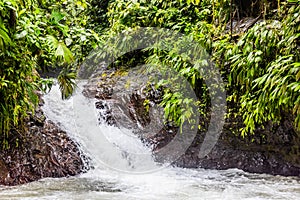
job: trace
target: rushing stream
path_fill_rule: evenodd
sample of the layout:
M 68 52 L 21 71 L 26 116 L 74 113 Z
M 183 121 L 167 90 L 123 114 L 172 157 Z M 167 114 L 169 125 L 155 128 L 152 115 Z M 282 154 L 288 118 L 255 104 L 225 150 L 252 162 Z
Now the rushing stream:
M 0 199 L 110 199 L 131 199 L 143 199 L 152 200 L 159 199 L 164 200 L 171 199 L 177 200 L 192 199 L 196 200 L 203 199 L 268 199 L 272 200 L 277 199 L 300 199 L 300 179 L 296 177 L 288 177 L 254 174 L 246 173 L 240 170 L 234 169 L 222 171 L 198 169 L 188 169 L 176 168 L 168 166 L 163 167 L 153 161 L 150 150 L 145 147 L 138 138 L 133 135 L 127 130 L 122 130 L 102 124 L 99 125 L 97 119 L 98 114 L 94 106 L 94 102 L 85 98 L 78 92 L 71 99 L 64 101 L 60 100 L 60 95 L 57 85 L 45 97 L 44 111 L 48 118 L 60 124 L 60 126 L 68 132 L 72 138 L 81 144 L 83 151 L 90 155 L 94 169 L 75 177 L 54 179 L 50 178 L 19 186 L 11 187 L 0 187 Z

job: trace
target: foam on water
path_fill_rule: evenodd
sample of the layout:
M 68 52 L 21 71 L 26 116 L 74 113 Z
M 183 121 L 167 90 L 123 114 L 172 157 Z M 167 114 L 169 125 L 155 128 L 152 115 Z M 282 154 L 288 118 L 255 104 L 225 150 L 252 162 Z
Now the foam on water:
M 78 176 L 66 178 L 55 179 L 49 178 L 23 185 L 14 187 L 0 187 L 0 199 L 102 199 L 122 199 L 139 200 L 143 199 L 148 200 L 180 200 L 187 199 L 191 200 L 208 199 L 246 199 L 250 200 L 259 199 L 300 199 L 300 178 L 265 175 L 251 174 L 235 169 L 222 171 L 198 169 L 187 169 L 168 167 L 163 168 L 153 161 L 150 150 L 142 144 L 140 140 L 128 130 L 123 130 L 103 124 L 99 125 L 98 118 L 99 110 L 95 110 L 95 101 L 87 99 L 78 91 L 71 99 L 63 101 L 61 100 L 58 86 L 54 86 L 50 93 L 44 97 L 45 103 L 43 109 L 48 118 L 57 123 L 68 132 L 70 136 L 80 143 L 82 150 L 90 155 L 93 161 L 94 169 Z M 152 173 L 134 173 L 137 172 L 146 172 L 153 169 L 157 169 Z

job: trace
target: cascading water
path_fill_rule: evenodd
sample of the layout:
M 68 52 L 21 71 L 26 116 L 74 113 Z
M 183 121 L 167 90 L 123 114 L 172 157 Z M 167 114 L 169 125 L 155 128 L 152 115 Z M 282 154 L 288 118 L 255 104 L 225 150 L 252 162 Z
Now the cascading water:
M 14 187 L 0 187 L 0 199 L 111 199 L 135 199 L 160 200 L 173 199 L 177 200 L 188 199 L 194 200 L 207 199 L 299 199 L 300 195 L 300 178 L 252 174 L 246 173 L 235 169 L 222 171 L 198 169 L 187 169 L 168 167 L 163 168 L 152 160 L 150 150 L 142 144 L 140 140 L 136 137 L 128 130 L 121 130 L 116 127 L 108 126 L 98 121 L 100 111 L 95 109 L 95 101 L 84 97 L 79 91 L 73 97 L 73 98 L 65 101 L 61 100 L 58 86 L 54 86 L 49 94 L 44 96 L 45 104 L 43 109 L 48 118 L 57 123 L 71 135 L 81 146 L 83 151 L 90 155 L 94 169 L 75 177 L 63 178 L 55 179 L 49 178 L 23 185 Z M 147 172 L 152 169 L 157 169 L 152 173 L 134 173 L 137 172 Z
M 93 159 L 95 167 L 106 167 L 121 171 L 145 171 L 149 169 L 157 168 L 156 163 L 152 160 L 151 151 L 143 145 L 141 141 L 130 131 L 125 129 L 121 129 L 103 123 L 105 116 L 105 110 L 108 105 L 101 109 L 95 109 L 95 100 L 84 97 L 81 93 L 81 87 L 84 83 L 79 83 L 76 93 L 73 97 L 74 98 L 64 101 L 60 99 L 60 92 L 58 87 L 54 86 L 49 95 L 44 96 L 45 102 L 44 111 L 47 117 L 57 123 L 70 133 L 72 137 L 82 144 L 84 151 L 88 150 Z

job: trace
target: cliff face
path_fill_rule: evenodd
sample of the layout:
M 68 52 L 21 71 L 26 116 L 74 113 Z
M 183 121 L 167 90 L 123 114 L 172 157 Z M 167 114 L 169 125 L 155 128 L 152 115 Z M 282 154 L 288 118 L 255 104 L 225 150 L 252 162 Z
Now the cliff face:
M 237 168 L 248 172 L 259 173 L 266 173 L 275 175 L 296 176 L 300 176 L 300 139 L 299 135 L 295 130 L 292 123 L 292 116 L 286 113 L 282 113 L 283 118 L 279 124 L 269 122 L 264 124 L 264 128 L 260 128 L 256 130 L 254 135 L 250 135 L 242 138 L 237 131 L 243 124 L 241 120 L 236 118 L 227 118 L 221 134 L 217 142 L 210 152 L 204 157 L 198 156 L 206 134 L 205 130 L 198 130 L 196 136 L 190 146 L 180 158 L 173 162 L 172 164 L 180 167 L 193 168 L 201 167 L 211 169 L 220 169 Z M 164 162 L 164 159 L 155 153 L 170 143 L 178 133 L 178 127 L 167 125 L 158 130 L 157 127 L 162 126 L 162 113 L 158 112 L 148 112 L 143 103 L 146 99 L 150 101 L 149 106 L 154 108 L 160 101 L 159 91 L 149 90 L 143 90 L 146 85 L 140 85 L 137 89 L 127 93 L 122 92 L 119 96 L 117 91 L 122 91 L 121 87 L 126 84 L 128 75 L 119 75 L 111 70 L 105 70 L 100 73 L 110 74 L 112 75 L 95 79 L 85 86 L 85 95 L 92 98 L 96 97 L 99 101 L 96 105 L 98 109 L 105 110 L 105 121 L 111 125 L 128 128 L 134 131 L 141 139 L 146 144 L 151 147 L 158 162 Z M 199 122 L 204 122 L 204 126 L 208 126 L 208 119 L 201 118 Z M 155 125 L 155 127 L 149 127 L 150 123 Z M 134 74 L 130 79 L 135 80 Z M 127 99 L 125 102 L 120 99 Z M 120 104 L 123 106 L 115 106 Z
M 62 130 L 55 124 L 53 122 L 46 120 L 41 110 L 37 110 L 36 115 L 27 121 L 27 131 L 21 135 L 24 139 L 17 148 L 12 146 L 9 150 L 0 150 L 0 184 L 5 185 L 16 185 L 38 180 L 39 179 L 49 177 L 63 177 L 76 175 L 87 170 L 86 163 L 87 160 L 81 152 L 76 143 Z

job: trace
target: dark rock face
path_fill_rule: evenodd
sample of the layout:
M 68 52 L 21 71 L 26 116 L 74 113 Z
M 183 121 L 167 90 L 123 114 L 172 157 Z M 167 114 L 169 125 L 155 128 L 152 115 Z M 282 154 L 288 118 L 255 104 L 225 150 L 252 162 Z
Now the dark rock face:
M 211 169 L 219 169 L 238 168 L 248 172 L 274 174 L 272 175 L 300 176 L 300 134 L 295 131 L 291 122 L 291 116 L 285 115 L 279 124 L 275 124 L 271 122 L 264 125 L 264 129 L 257 129 L 255 135 L 241 138 L 238 133 L 234 135 L 233 130 L 238 130 L 242 125 L 241 119 L 227 119 L 225 125 L 217 143 L 213 148 L 210 153 L 203 157 L 199 156 L 199 152 L 206 132 L 199 130 L 191 145 L 181 157 L 172 164 L 180 167 L 193 168 L 201 167 Z M 164 147 L 172 141 L 178 131 L 177 127 L 170 125 L 164 125 L 162 121 L 162 112 L 151 113 L 146 111 L 143 103 L 145 99 L 150 100 L 149 105 L 153 107 L 160 102 L 161 95 L 158 91 L 152 90 L 143 90 L 145 84 L 130 93 L 119 96 L 114 95 L 116 90 L 120 90 L 121 84 L 125 85 L 128 76 L 119 76 L 118 73 L 103 69 L 102 73 L 111 75 L 103 77 L 99 76 L 86 85 L 85 95 L 89 97 L 95 97 L 100 100 L 96 105 L 100 109 L 104 109 L 106 113 L 105 121 L 112 125 L 120 126 L 131 129 L 140 137 L 142 141 L 153 149 L 154 157 L 156 151 Z M 111 105 L 117 102 L 122 104 L 121 112 Z M 207 126 L 208 122 L 202 118 L 199 120 Z M 124 124 L 118 124 L 119 121 L 124 121 Z M 128 99 L 123 103 L 120 99 Z
M 0 150 L 0 184 L 7 185 L 16 185 L 26 183 L 47 177 L 63 177 L 76 175 L 87 170 L 86 163 L 87 160 L 80 151 L 77 144 L 68 137 L 67 133 L 62 130 L 56 125 L 53 122 L 46 120 L 41 110 L 37 110 L 36 115 L 28 121 L 27 130 L 22 137 L 26 139 L 17 147 L 12 145 L 9 150 Z
M 300 176 L 300 153 L 299 149 L 300 145 L 300 136 L 294 129 L 288 115 L 283 117 L 282 121 L 278 124 L 274 124 L 270 122 L 264 125 L 265 129 L 257 129 L 255 134 L 242 138 L 233 134 L 232 131 L 233 124 L 237 124 L 235 119 L 228 119 L 216 144 L 211 151 L 204 157 L 199 157 L 199 152 L 204 138 L 205 132 L 199 130 L 193 142 L 186 152 L 176 161 L 173 164 L 180 167 L 193 168 L 200 167 L 210 169 L 217 169 L 222 170 L 232 168 L 237 168 L 248 172 L 257 173 L 265 173 L 274 175 L 295 176 Z M 166 140 L 170 140 L 169 136 L 165 136 Z M 239 125 L 242 126 L 241 122 Z

